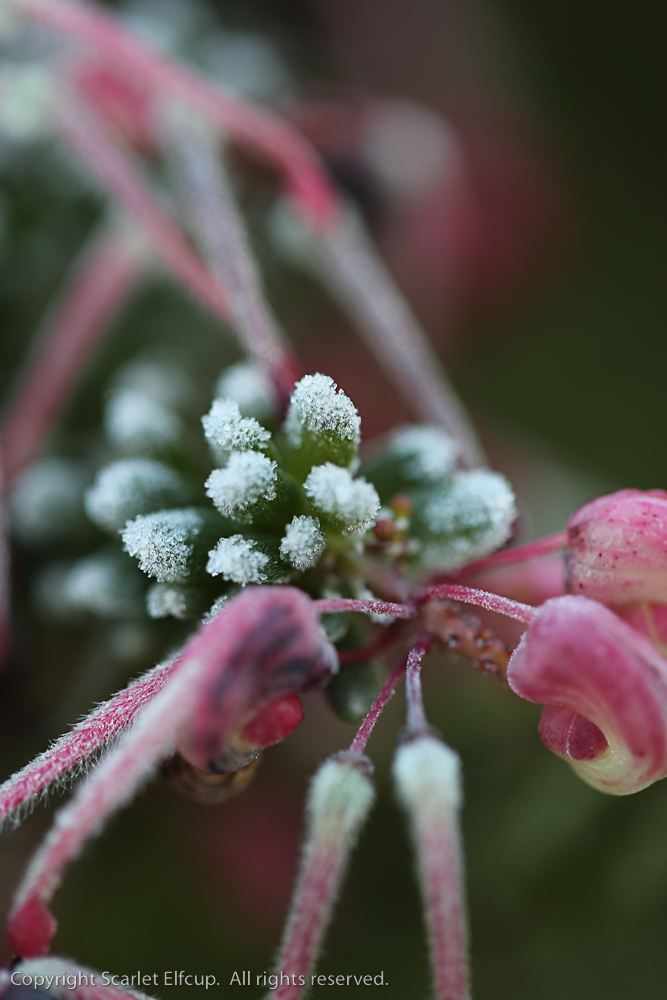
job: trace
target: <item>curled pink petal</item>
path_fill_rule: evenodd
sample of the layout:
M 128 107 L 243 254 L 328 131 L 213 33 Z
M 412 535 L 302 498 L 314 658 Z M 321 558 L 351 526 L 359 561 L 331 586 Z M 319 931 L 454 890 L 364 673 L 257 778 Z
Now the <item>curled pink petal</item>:
M 627 489 L 597 499 L 576 511 L 569 520 L 567 529 L 568 555 L 567 589 L 570 593 L 579 594 L 612 605 L 622 605 L 637 602 L 667 603 L 667 493 L 661 490 L 644 491 Z
M 583 597 L 569 596 L 554 598 L 543 605 L 512 656 L 508 669 L 508 682 L 518 696 L 546 705 L 539 732 L 547 746 L 572 764 L 579 777 L 600 790 L 619 795 L 637 791 L 667 775 L 667 662 L 647 639 L 603 605 Z

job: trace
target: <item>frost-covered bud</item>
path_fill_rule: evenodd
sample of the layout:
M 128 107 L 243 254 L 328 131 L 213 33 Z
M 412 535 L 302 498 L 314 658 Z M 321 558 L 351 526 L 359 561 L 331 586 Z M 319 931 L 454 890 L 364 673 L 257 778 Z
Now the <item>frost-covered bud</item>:
M 457 473 L 452 482 L 434 491 L 425 492 L 416 502 L 413 526 L 415 533 L 425 541 L 421 555 L 421 562 L 425 567 L 451 571 L 500 548 L 510 537 L 512 526 L 518 513 L 512 488 L 503 476 L 489 470 L 479 469 L 474 471 Z
M 304 376 L 297 384 L 291 399 L 284 427 L 291 453 L 289 457 L 289 469 L 303 481 L 312 466 L 330 463 L 347 468 L 355 461 L 360 440 L 360 417 L 353 403 L 329 376 L 319 374 Z
M 202 419 L 205 436 L 213 453 L 220 462 L 226 462 L 232 452 L 259 451 L 266 451 L 270 443 L 271 435 L 255 418 L 242 417 L 238 404 L 228 399 L 215 399 L 209 412 Z
M 638 791 L 667 774 L 667 661 L 652 644 L 605 606 L 582 596 L 555 597 L 542 605 L 510 660 L 507 677 L 513 691 L 527 700 L 545 704 L 538 731 L 546 746 L 568 761 L 583 780 L 599 790 L 620 795 Z
M 48 128 L 54 92 L 54 81 L 51 73 L 44 69 L 34 65 L 7 67 L 0 77 L 0 127 L 5 135 L 16 141 L 31 141 L 42 136 Z
M 144 455 L 158 455 L 168 453 L 176 449 L 182 441 L 185 428 L 182 420 L 175 412 L 142 392 L 125 389 L 113 394 L 106 407 L 104 417 L 105 432 L 110 443 L 118 450 L 127 454 Z
M 255 514 L 276 499 L 277 463 L 260 452 L 254 451 L 232 452 L 225 468 L 214 470 L 206 481 L 206 492 L 216 507 L 223 515 L 245 523 L 253 523 Z
M 328 703 L 339 718 L 346 722 L 358 723 L 366 716 L 381 689 L 383 681 L 382 673 L 377 663 L 367 661 L 346 666 L 333 677 L 325 692 Z
M 253 362 L 242 361 L 225 369 L 215 385 L 215 397 L 230 400 L 238 405 L 241 416 L 245 418 L 253 418 L 263 424 L 276 416 L 278 406 L 273 385 L 264 371 Z
M 279 566 L 276 549 L 268 543 L 261 543 L 253 539 L 247 539 L 239 534 L 227 538 L 220 539 L 214 549 L 210 551 L 206 569 L 211 576 L 221 576 L 225 580 L 245 586 L 249 584 L 258 584 L 283 579 L 285 570 Z
M 389 499 L 395 494 L 415 486 L 436 484 L 452 475 L 459 453 L 459 447 L 456 441 L 440 427 L 428 425 L 409 425 L 397 429 L 384 438 L 369 461 L 364 463 L 363 473 L 374 483 L 383 499 Z
M 298 516 L 294 517 L 285 530 L 285 534 L 280 544 L 280 554 L 282 558 L 296 569 L 302 572 L 315 566 L 319 560 L 326 546 L 326 538 L 320 527 L 319 519 L 308 516 Z
M 114 389 L 139 393 L 171 410 L 190 404 L 194 393 L 194 388 L 183 367 L 167 360 L 155 360 L 147 358 L 139 358 L 122 367 L 113 380 Z
M 430 734 L 424 733 L 409 738 L 398 747 L 392 769 L 398 797 L 408 816 L 417 858 L 417 866 L 428 932 L 436 997 L 466 1000 L 469 996 L 467 984 L 467 940 L 459 817 L 461 798 L 460 762 L 457 755 L 441 741 Z
M 667 603 L 667 493 L 661 490 L 644 491 L 627 489 L 594 500 L 576 511 L 569 519 L 567 529 L 568 554 L 567 561 L 567 588 L 571 593 L 583 595 L 607 604 L 620 605 L 638 602 Z
M 88 477 L 85 468 L 77 462 L 56 458 L 44 458 L 30 465 L 21 475 L 12 494 L 10 509 L 12 527 L 17 537 L 26 544 L 42 545 L 66 541 L 90 529 L 87 523 L 83 506 L 83 494 Z
M 67 575 L 64 584 L 65 598 L 73 608 L 84 610 L 105 618 L 119 618 L 140 615 L 143 610 L 143 599 L 144 584 L 143 579 L 129 559 L 120 552 L 113 550 L 103 550 L 75 563 Z
M 164 510 L 140 516 L 127 524 L 122 534 L 123 546 L 126 552 L 138 559 L 140 568 L 148 575 L 163 583 L 183 582 L 194 574 L 202 571 L 212 542 L 218 538 L 223 526 L 219 519 L 209 510 L 191 507 L 171 510 Z
M 366 528 L 372 524 L 380 508 L 380 500 L 374 486 L 361 477 L 354 478 L 348 470 L 329 462 L 312 469 L 304 484 L 305 491 L 317 513 L 325 520 L 338 527 L 350 530 Z
M 270 995 L 272 1000 L 296 1000 L 301 996 L 303 988 L 296 985 L 301 977 L 308 977 L 321 945 L 347 866 L 349 857 L 374 801 L 374 790 L 369 776 L 371 763 L 365 758 L 356 757 L 348 753 L 331 758 L 324 763 L 312 781 L 306 806 L 307 830 L 300 872 L 276 968 L 287 977 Z
M 200 617 L 210 602 L 210 587 L 195 583 L 179 583 L 154 583 L 146 593 L 146 608 L 149 616 L 154 619 L 166 618 L 170 616 L 180 620 L 186 620 L 191 618 Z
M 85 508 L 88 515 L 98 526 L 112 533 L 122 530 L 128 520 L 154 511 L 186 504 L 191 497 L 191 490 L 178 474 L 168 466 L 155 460 L 142 458 L 116 461 L 100 470 L 92 486 L 85 495 Z

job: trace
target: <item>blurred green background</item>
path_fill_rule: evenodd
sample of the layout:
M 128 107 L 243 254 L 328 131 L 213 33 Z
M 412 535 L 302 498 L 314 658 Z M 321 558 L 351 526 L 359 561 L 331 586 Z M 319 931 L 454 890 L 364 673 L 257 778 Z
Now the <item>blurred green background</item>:
M 477 158 L 479 203 L 498 218 L 517 266 L 504 271 L 501 238 L 497 269 L 475 267 L 455 311 L 435 310 L 429 331 L 439 345 L 462 395 L 485 430 L 491 454 L 511 473 L 529 509 L 528 534 L 559 529 L 567 512 L 598 490 L 623 486 L 667 488 L 663 380 L 666 369 L 667 152 L 662 121 L 667 93 L 667 11 L 653 0 L 627 5 L 521 0 L 485 4 L 359 0 L 355 4 L 300 0 L 219 2 L 206 8 L 217 24 L 270 35 L 286 52 L 305 91 L 334 83 L 421 101 L 449 115 Z M 463 820 L 467 856 L 474 996 L 480 999 L 662 1000 L 667 973 L 667 788 L 663 782 L 627 800 L 606 798 L 587 788 L 542 747 L 535 731 L 539 712 L 459 662 L 432 659 L 425 674 L 428 716 L 463 757 L 466 800 Z M 128 974 L 172 969 L 217 975 L 226 996 L 234 970 L 270 971 L 296 865 L 304 790 L 316 763 L 349 740 L 352 728 L 334 719 L 317 696 L 310 696 L 305 724 L 288 742 L 267 753 L 255 783 L 242 797 L 214 809 L 193 805 L 158 780 L 75 863 L 56 899 L 57 950 L 95 968 Z M 428 996 L 427 954 L 403 818 L 394 804 L 388 774 L 395 734 L 402 724 L 402 696 L 392 703 L 368 749 L 377 765 L 378 804 L 360 843 L 319 969 L 324 973 L 385 973 L 384 1000 Z M 4 397 L 39 319 L 101 207 L 98 198 L 52 149 L 2 152 L 1 383 Z M 204 400 L 215 372 L 238 353 L 216 324 L 165 282 L 156 280 L 140 294 L 91 364 L 56 440 L 62 446 L 98 422 L 107 375 L 141 343 L 185 347 Z M 73 683 L 92 636 L 53 627 L 35 629 L 31 613 L 19 603 L 17 649 L 2 677 L 2 774 L 20 766 L 63 729 L 57 710 Z M 267 279 L 273 300 L 304 357 L 331 370 L 346 389 L 345 371 L 358 350 L 352 334 L 320 293 L 268 262 Z M 5 905 L 30 852 L 48 827 L 55 797 L 16 831 L 3 835 L 0 892 Z M 367 397 L 356 399 L 369 426 L 386 421 L 387 387 L 368 374 Z M 526 199 L 525 151 L 548 192 L 539 200 Z M 15 569 L 19 598 L 25 594 L 31 558 L 19 552 Z M 161 997 L 193 997 L 202 991 L 163 986 L 154 990 Z M 340 994 L 341 987 L 319 988 L 312 995 Z M 350 986 L 345 997 L 368 992 Z

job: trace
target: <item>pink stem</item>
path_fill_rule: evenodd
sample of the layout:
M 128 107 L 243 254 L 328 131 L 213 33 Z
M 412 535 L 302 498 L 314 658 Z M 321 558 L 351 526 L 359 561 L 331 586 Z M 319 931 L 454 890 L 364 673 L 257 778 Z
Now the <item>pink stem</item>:
M 77 100 L 72 93 L 59 107 L 55 113 L 55 125 L 63 138 L 78 157 L 84 162 L 103 189 L 123 208 L 149 239 L 154 251 L 181 284 L 224 322 L 228 322 L 229 315 L 227 299 L 224 291 L 183 236 L 178 227 L 154 195 L 137 158 L 108 132 L 104 124 L 82 99 Z
M 50 785 L 83 768 L 90 757 L 97 754 L 128 728 L 140 710 L 158 694 L 177 666 L 172 660 L 154 668 L 123 691 L 100 706 L 70 732 L 61 737 L 46 751 L 0 786 L 0 823 L 14 818 L 16 814 L 29 807 Z
M 565 531 L 513 548 L 502 550 L 484 558 L 469 563 L 456 573 L 449 575 L 448 579 L 458 579 L 470 576 L 488 569 L 518 564 L 543 557 L 565 549 L 567 545 L 567 535 Z
M 368 345 L 413 411 L 423 420 L 441 425 L 459 442 L 462 463 L 469 467 L 485 465 L 485 457 L 471 422 L 411 309 L 394 283 L 376 248 L 360 226 L 342 215 L 334 224 L 321 230 L 318 235 L 322 277 L 356 322 Z
M 5 494 L 10 491 L 18 474 L 35 458 L 49 430 L 65 404 L 72 388 L 90 352 L 127 299 L 142 272 L 141 259 L 136 239 L 132 240 L 117 227 L 106 226 L 87 245 L 74 267 L 63 293 L 45 320 L 34 350 L 19 381 L 5 414 L 0 434 L 0 453 L 4 476 L 3 487 Z
M 382 654 L 394 644 L 397 640 L 400 627 L 395 624 L 384 628 L 376 641 L 365 647 L 338 650 L 338 659 L 341 664 L 358 662 L 371 659 Z
M 379 718 L 394 692 L 399 681 L 406 670 L 407 658 L 399 663 L 388 676 L 382 688 L 357 733 L 349 748 L 351 754 L 359 755 L 363 754 L 370 736 Z
M 432 638 L 426 637 L 421 639 L 410 651 L 407 658 L 406 673 L 407 722 L 409 732 L 414 733 L 425 731 L 428 726 L 424 708 L 421 680 L 421 665 L 424 657 L 433 644 Z
M 410 619 L 416 616 L 416 609 L 411 604 L 399 604 L 375 600 L 364 600 L 337 598 L 316 600 L 313 605 L 319 614 L 350 611 L 356 611 L 371 614 L 379 614 L 401 619 Z
M 3 493 L 2 488 L 2 469 L 0 466 L 0 665 L 2 665 L 10 648 L 11 642 L 10 611 L 10 572 L 11 566 L 6 531 L 6 524 Z
M 162 131 L 167 152 L 174 165 L 177 183 L 181 190 L 195 236 L 201 240 L 202 249 L 212 271 L 227 290 L 230 310 L 237 331 L 247 350 L 256 357 L 271 376 L 284 412 L 292 394 L 298 370 L 284 336 L 269 309 L 261 289 L 260 280 L 247 244 L 243 222 L 235 201 L 219 144 L 207 129 L 181 114 L 170 120 L 167 112 L 167 122 Z
M 188 104 L 240 141 L 252 148 L 282 171 L 301 211 L 317 223 L 325 223 L 338 213 L 338 197 L 310 145 L 287 125 L 267 112 L 249 106 L 227 96 L 189 70 L 152 51 L 131 36 L 111 17 L 100 10 L 78 0 L 11 0 L 11 6 L 19 13 L 76 39 L 92 49 L 99 60 L 162 99 L 177 99 Z
M 425 589 L 415 596 L 414 600 L 419 604 L 432 600 L 442 598 L 471 604 L 530 624 L 533 620 L 538 609 L 532 606 L 503 597 L 488 592 L 454 584 L 438 584 Z

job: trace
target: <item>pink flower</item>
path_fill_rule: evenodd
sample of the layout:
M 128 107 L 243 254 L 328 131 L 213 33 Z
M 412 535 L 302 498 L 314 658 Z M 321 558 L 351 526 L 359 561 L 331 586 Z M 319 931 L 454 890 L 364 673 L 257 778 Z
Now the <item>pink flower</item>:
M 527 700 L 545 704 L 538 731 L 546 746 L 569 762 L 581 778 L 599 790 L 619 795 L 635 792 L 667 775 L 667 661 L 644 636 L 602 604 L 580 596 L 564 596 L 547 601 L 536 613 L 535 618 L 511 658 L 508 669 L 508 681 L 515 693 Z

